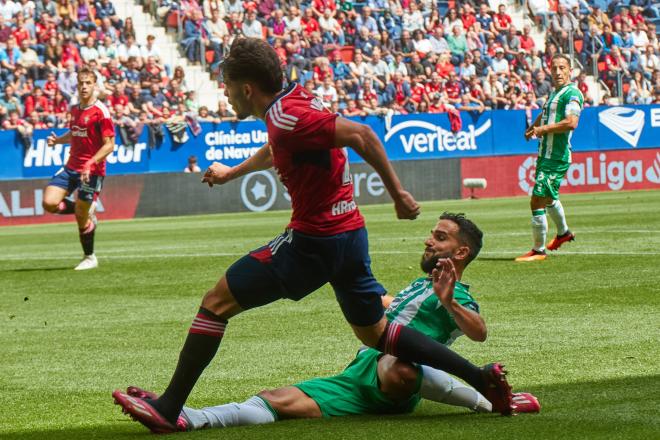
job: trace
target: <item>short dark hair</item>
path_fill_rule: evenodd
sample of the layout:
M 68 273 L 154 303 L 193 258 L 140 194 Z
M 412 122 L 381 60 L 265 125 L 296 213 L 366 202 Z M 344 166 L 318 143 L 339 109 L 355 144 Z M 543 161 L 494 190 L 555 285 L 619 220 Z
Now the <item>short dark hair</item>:
M 233 42 L 228 56 L 222 64 L 223 74 L 227 79 L 235 81 L 241 80 L 255 83 L 263 92 L 276 93 L 282 89 L 283 81 L 283 76 L 279 57 L 272 47 L 264 41 L 256 38 L 239 38 Z
M 449 220 L 458 225 L 459 229 L 458 235 L 461 242 L 469 247 L 470 251 L 466 261 L 466 265 L 476 258 L 480 251 L 483 245 L 483 233 L 474 222 L 466 218 L 464 213 L 457 213 L 443 212 L 439 219 L 442 220 Z
M 555 59 L 562 59 L 566 61 L 569 67 L 571 67 L 572 63 L 571 62 L 571 58 L 567 55 L 563 53 L 557 53 L 552 57 L 551 62 L 551 63 L 554 62 Z

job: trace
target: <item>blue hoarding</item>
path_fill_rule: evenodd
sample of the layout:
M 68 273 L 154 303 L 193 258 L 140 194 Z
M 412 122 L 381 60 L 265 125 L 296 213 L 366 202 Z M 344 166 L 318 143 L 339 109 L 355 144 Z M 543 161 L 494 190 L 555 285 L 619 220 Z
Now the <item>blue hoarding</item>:
M 523 134 L 529 118 L 523 110 L 509 111 L 461 112 L 461 130 L 452 133 L 448 114 L 429 114 L 395 115 L 390 118 L 380 117 L 352 118 L 372 127 L 383 143 L 391 160 L 414 160 L 525 154 L 533 154 L 537 148 L 537 141 L 525 141 Z M 197 136 L 190 134 L 190 139 L 184 144 L 174 143 L 166 129 L 162 144 L 149 146 L 147 130 L 142 133 L 137 143 L 130 148 L 119 144 L 108 158 L 108 174 L 123 174 L 153 172 L 175 172 L 184 169 L 189 155 L 197 156 L 200 167 L 204 168 L 214 161 L 220 161 L 228 165 L 235 165 L 250 156 L 267 141 L 267 133 L 262 121 L 240 121 L 242 122 L 202 123 L 202 133 Z M 572 134 L 573 151 L 588 151 L 660 147 L 660 106 L 643 106 L 594 107 L 583 110 L 578 129 Z M 68 146 L 47 147 L 46 139 L 51 130 L 35 130 L 32 148 L 24 149 L 15 131 L 0 131 L 0 180 L 50 177 L 65 163 L 68 155 Z M 351 162 L 363 161 L 353 152 L 348 151 Z M 54 130 L 59 134 L 65 130 Z

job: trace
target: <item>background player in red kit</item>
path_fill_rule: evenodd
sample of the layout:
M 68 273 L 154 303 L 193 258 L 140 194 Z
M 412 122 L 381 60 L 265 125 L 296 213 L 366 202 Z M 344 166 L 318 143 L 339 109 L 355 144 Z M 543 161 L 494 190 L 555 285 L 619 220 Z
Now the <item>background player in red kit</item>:
M 96 228 L 96 218 L 94 214 L 93 203 L 101 190 L 103 179 L 105 175 L 105 158 L 113 151 L 115 143 L 115 133 L 110 114 L 105 105 L 97 99 L 94 93 L 97 78 L 95 72 L 83 66 L 77 73 L 79 104 L 71 107 L 70 130 L 59 137 L 52 133 L 47 140 L 48 145 L 65 144 L 71 145 L 68 161 L 53 177 L 44 191 L 43 206 L 46 211 L 57 214 L 75 214 L 79 230 L 80 241 L 84 252 L 84 258 L 74 270 L 84 270 L 96 268 L 98 263 L 94 253 L 94 236 Z M 78 199 L 74 202 L 66 197 L 78 189 Z
M 245 310 L 261 306 L 282 298 L 299 300 L 327 283 L 331 284 L 344 315 L 358 337 L 364 344 L 407 361 L 430 366 L 461 377 L 485 395 L 496 411 L 508 414 L 511 410 L 511 392 L 500 364 L 491 364 L 479 369 L 443 345 L 416 330 L 386 321 L 381 300 L 385 290 L 375 279 L 371 271 L 367 235 L 363 219 L 353 199 L 353 188 L 344 147 L 350 146 L 379 173 L 394 203 L 398 219 L 415 219 L 419 213 L 419 206 L 411 195 L 403 189 L 376 134 L 367 126 L 347 120 L 325 110 L 323 103 L 296 83 L 282 90 L 282 73 L 278 56 L 268 44 L 260 39 L 245 38 L 236 40 L 223 64 L 227 98 L 240 119 L 253 115 L 266 121 L 269 140 L 255 155 L 233 168 L 215 162 L 206 172 L 202 180 L 210 185 L 221 184 L 254 171 L 275 167 L 291 198 L 293 211 L 291 221 L 285 231 L 269 243 L 236 261 L 214 287 L 208 291 L 191 326 L 169 386 L 158 399 L 139 398 L 117 390 L 112 395 L 123 410 L 154 432 L 164 433 L 183 429 L 178 419 L 182 408 L 199 377 L 216 353 L 229 319 Z M 462 245 L 458 251 L 470 256 L 470 247 Z

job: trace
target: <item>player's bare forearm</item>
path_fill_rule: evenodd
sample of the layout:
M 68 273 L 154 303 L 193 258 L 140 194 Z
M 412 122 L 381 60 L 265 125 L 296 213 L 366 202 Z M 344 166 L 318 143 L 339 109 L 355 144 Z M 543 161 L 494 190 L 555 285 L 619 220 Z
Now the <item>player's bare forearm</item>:
M 536 128 L 536 132 L 537 136 L 543 136 L 548 134 L 561 133 L 567 132 L 576 129 L 578 124 L 579 117 L 574 115 L 570 115 L 558 123 L 541 126 Z
M 400 181 L 386 155 L 383 145 L 370 127 L 342 118 L 337 118 L 336 123 L 336 147 L 342 147 L 347 146 L 351 148 L 376 170 L 380 176 L 388 192 L 395 200 L 402 188 Z
M 99 163 L 103 161 L 110 154 L 114 151 L 115 143 L 115 136 L 109 137 L 103 137 L 103 145 L 92 158 L 95 163 Z
M 69 144 L 71 140 L 71 132 L 69 131 L 60 136 L 55 138 L 55 144 Z
M 255 171 L 259 171 L 268 169 L 272 167 L 272 153 L 269 144 L 264 144 L 255 154 L 239 164 L 231 168 L 230 179 L 235 179 Z
M 445 305 L 445 307 L 452 316 L 457 325 L 462 332 L 472 340 L 482 342 L 486 340 L 487 336 L 487 329 L 484 321 L 480 315 L 473 311 L 466 308 L 459 304 L 456 300 L 452 300 L 452 304 Z
M 394 297 L 389 295 L 383 295 L 381 298 L 382 304 L 385 309 L 387 309 L 390 305 L 394 299 Z

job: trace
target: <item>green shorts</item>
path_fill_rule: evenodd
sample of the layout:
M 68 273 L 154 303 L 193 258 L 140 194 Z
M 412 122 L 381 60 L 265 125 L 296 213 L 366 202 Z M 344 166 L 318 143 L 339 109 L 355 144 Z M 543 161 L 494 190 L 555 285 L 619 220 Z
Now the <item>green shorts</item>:
M 570 163 L 549 159 L 538 158 L 536 164 L 535 183 L 532 194 L 541 197 L 549 197 L 555 200 L 559 198 L 559 191 L 561 182 L 570 166 Z
M 377 373 L 378 360 L 382 354 L 378 351 L 371 348 L 360 352 L 349 366 L 339 375 L 323 378 L 317 378 L 294 385 L 315 401 L 319 406 L 324 417 L 331 417 L 366 414 L 384 414 L 407 413 L 412 412 L 420 401 L 421 397 L 418 391 L 405 401 L 396 402 L 389 399 L 380 391 Z M 422 371 L 420 367 L 416 387 L 417 391 L 421 385 L 422 377 Z

